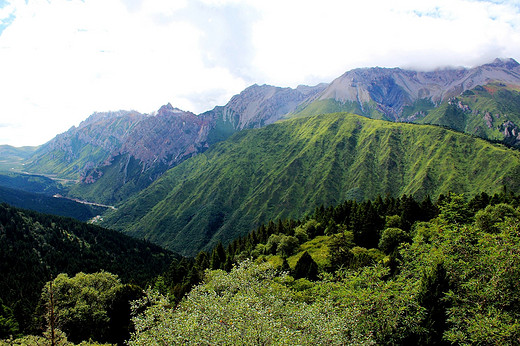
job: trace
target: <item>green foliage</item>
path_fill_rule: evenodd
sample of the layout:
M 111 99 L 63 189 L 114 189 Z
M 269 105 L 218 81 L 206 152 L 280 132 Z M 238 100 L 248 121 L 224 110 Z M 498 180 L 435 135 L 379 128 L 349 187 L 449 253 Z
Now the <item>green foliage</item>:
M 256 130 L 241 131 L 203 153 L 168 171 L 150 186 L 105 217 L 105 225 L 124 231 L 133 236 L 142 237 L 185 255 L 194 255 L 201 250 L 209 250 L 220 241 L 226 244 L 271 219 L 299 218 L 313 211 L 316 206 L 336 204 L 346 199 L 353 189 L 362 189 L 364 198 L 374 198 L 379 195 L 399 196 L 403 194 L 412 195 L 421 200 L 428 195 L 435 198 L 450 191 L 472 195 L 484 187 L 486 193 L 498 192 L 505 183 L 515 192 L 520 188 L 520 154 L 512 150 L 435 126 L 426 126 L 378 121 L 348 114 L 328 114 L 328 115 L 291 119 Z M 358 211 L 366 217 L 352 229 L 359 245 L 368 248 L 377 247 L 378 236 L 364 231 L 386 221 L 370 218 L 376 213 L 366 204 Z M 402 229 L 406 231 L 410 226 L 406 216 L 397 211 L 403 219 Z M 325 229 L 329 223 L 323 223 Z
M 520 212 L 509 205 L 504 203 L 499 203 L 501 204 L 487 206 L 484 210 L 480 210 L 476 213 L 475 218 L 475 223 L 478 228 L 484 231 L 492 233 L 498 232 L 500 224 L 511 218 L 517 218 L 520 216 Z
M 394 252 L 401 243 L 406 242 L 409 238 L 408 234 L 405 233 L 402 229 L 393 227 L 389 227 L 384 229 L 380 238 L 378 246 L 379 249 L 388 254 Z
M 345 231 L 337 234 L 333 235 L 329 246 L 331 257 L 330 255 L 330 260 L 332 268 L 337 269 L 341 266 L 351 262 L 353 255 L 350 250 L 355 246 L 354 240 L 354 236 L 352 232 Z
M 112 346 L 112 344 L 95 342 L 91 340 L 87 341 L 83 341 L 78 344 L 71 343 L 65 334 L 59 330 L 56 330 L 54 338 L 50 337 L 50 332 L 46 331 L 42 336 L 29 335 L 16 339 L 0 340 L 0 345 L 3 346 L 76 346 Z
M 354 308 L 338 308 L 334 301 L 327 296 L 318 297 L 310 304 L 299 301 L 296 293 L 284 284 L 286 277 L 277 277 L 277 272 L 265 265 L 259 266 L 246 262 L 234 268 L 230 273 L 219 271 L 209 272 L 204 284 L 197 286 L 174 310 L 167 299 L 153 292 L 148 292 L 148 296 L 135 305 L 136 310 L 145 309 L 144 313 L 138 315 L 134 320 L 136 331 L 128 345 L 197 344 L 304 344 L 359 345 L 373 344 L 370 334 L 365 332 L 358 327 L 359 312 Z
M 462 220 L 459 214 L 452 218 L 452 222 L 438 222 L 416 227 L 416 235 L 412 244 L 402 252 L 402 275 L 418 278 L 422 286 L 419 302 L 425 307 L 428 314 L 424 322 L 425 331 L 420 336 L 421 340 L 427 340 L 431 343 L 448 342 L 458 344 L 516 344 L 520 330 L 517 322 L 520 316 L 520 305 L 518 301 L 518 282 L 520 270 L 520 252 L 518 251 L 520 242 L 520 224 L 518 216 L 508 217 L 504 221 L 492 225 L 496 227 L 491 234 L 487 230 L 471 224 L 471 219 Z M 488 208 L 489 214 L 493 209 L 512 210 L 502 205 L 497 208 Z
M 276 250 L 276 253 L 284 259 L 292 255 L 299 246 L 299 241 L 297 237 L 291 236 L 282 235 L 279 243 Z
M 20 332 L 18 323 L 15 318 L 12 309 L 4 305 L 0 298 L 0 340 L 5 339 L 9 337 L 14 337 L 18 336 Z
M 99 272 L 91 274 L 79 273 L 70 278 L 65 274 L 60 274 L 53 280 L 52 284 L 54 307 L 54 313 L 56 317 L 56 322 L 62 331 L 66 333 L 73 343 L 91 339 L 101 341 L 106 340 L 109 334 L 110 320 L 108 313 L 110 303 L 115 300 L 116 294 L 123 286 L 117 276 L 106 272 Z M 48 307 L 44 311 L 44 317 L 48 316 L 51 288 L 48 282 L 43 289 L 39 305 Z
M 125 282 L 132 282 L 143 286 L 155 276 L 165 271 L 174 255 L 150 243 L 133 239 L 114 231 L 86 224 L 72 219 L 24 211 L 0 203 L 0 271 L 3 275 L 0 279 L 0 299 L 12 310 L 22 332 L 27 333 L 33 331 L 32 315 L 39 299 L 41 290 L 45 282 L 60 273 L 73 275 L 81 271 L 89 273 L 104 270 L 117 274 Z
M 52 307 L 53 323 L 70 341 L 83 344 L 89 339 L 89 345 L 94 341 L 122 344 L 129 339 L 133 330 L 130 319 L 131 318 L 130 303 L 143 297 L 143 290 L 134 285 L 122 284 L 116 275 L 106 272 L 99 272 L 90 274 L 78 273 L 73 277 L 69 277 L 65 274 L 58 275 L 52 282 L 48 282 L 43 289 L 39 303 L 40 319 L 47 319 L 47 325 L 51 324 L 49 311 Z
M 461 224 L 470 222 L 471 212 L 462 194 L 455 194 L 449 193 L 446 197 L 442 199 L 438 206 L 439 212 L 438 219 L 440 223 L 453 224 Z

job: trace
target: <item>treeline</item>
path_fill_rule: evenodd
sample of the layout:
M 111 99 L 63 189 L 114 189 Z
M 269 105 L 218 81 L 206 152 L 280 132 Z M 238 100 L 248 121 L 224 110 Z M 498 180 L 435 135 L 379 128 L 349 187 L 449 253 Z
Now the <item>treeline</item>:
M 314 279 L 319 271 L 332 272 L 340 267 L 349 268 L 358 268 L 381 260 L 384 256 L 392 253 L 401 240 L 411 239 L 411 228 L 417 221 L 428 221 L 437 216 L 439 212 L 439 207 L 449 196 L 441 194 L 435 203 L 428 197 L 421 201 L 417 201 L 411 196 L 404 195 L 399 198 L 378 196 L 375 200 L 362 201 L 348 200 L 337 206 L 317 207 L 313 213 L 300 220 L 296 219 L 286 219 L 274 221 L 262 225 L 245 236 L 236 239 L 226 246 L 220 243 L 208 252 L 201 251 L 193 258 L 184 258 L 173 261 L 168 270 L 158 277 L 155 283 L 156 290 L 178 301 L 196 284 L 201 281 L 206 269 L 222 269 L 228 271 L 236 264 L 248 258 L 258 259 L 270 255 L 278 255 L 283 259 L 282 266 L 296 277 L 306 276 Z M 330 256 L 326 264 L 318 268 L 310 256 L 302 255 L 299 259 L 301 263 L 289 267 L 286 260 L 306 241 L 322 235 L 329 235 Z M 506 203 L 516 207 L 520 204 L 520 195 L 510 194 L 505 188 L 502 192 L 490 196 L 486 193 L 478 194 L 466 203 L 473 214 L 489 205 Z M 395 261 L 395 256 L 390 256 L 390 262 Z
M 152 279 L 167 269 L 175 255 L 170 252 L 148 242 L 133 239 L 118 232 L 80 222 L 74 219 L 44 214 L 15 208 L 5 204 L 0 205 L 0 339 L 13 335 L 37 332 L 42 326 L 34 318 L 34 312 L 37 306 L 44 284 L 61 273 L 73 275 L 79 272 L 91 273 L 105 271 L 118 275 L 122 282 L 146 287 Z

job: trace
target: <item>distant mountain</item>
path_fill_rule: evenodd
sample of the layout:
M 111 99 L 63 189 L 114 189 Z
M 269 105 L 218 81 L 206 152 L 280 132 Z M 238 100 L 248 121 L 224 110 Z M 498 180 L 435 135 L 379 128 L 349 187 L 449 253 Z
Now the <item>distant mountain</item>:
M 5 203 L 20 208 L 32 210 L 43 213 L 52 214 L 62 216 L 71 217 L 81 221 L 87 221 L 98 215 L 103 214 L 107 208 L 96 206 L 83 204 L 69 199 L 54 197 L 65 193 L 66 189 L 62 185 L 51 179 L 43 176 L 26 174 L 11 172 L 0 172 L 0 203 Z
M 193 255 L 199 250 L 208 248 L 220 241 L 226 242 L 246 233 L 266 220 L 287 217 L 301 217 L 321 204 L 328 205 L 336 204 L 346 199 L 365 199 L 387 194 L 394 196 L 411 194 L 420 199 L 428 194 L 433 198 L 450 191 L 471 195 L 483 191 L 490 193 L 497 192 L 505 185 L 513 191 L 520 190 L 520 152 L 440 127 L 386 122 L 348 114 L 329 114 L 283 121 L 260 129 L 241 131 L 208 150 L 168 171 L 149 187 L 130 199 L 117 210 L 106 216 L 104 224 L 139 238 L 144 238 L 185 255 Z
M 31 210 L 38 212 L 74 218 L 80 221 L 87 221 L 105 212 L 106 208 L 93 206 L 80 203 L 64 198 L 57 198 L 47 195 L 39 193 L 29 192 L 19 189 L 8 188 L 0 185 L 0 203 L 6 203 L 15 207 Z
M 365 68 L 349 71 L 329 84 L 322 84 L 312 87 L 283 88 L 266 85 L 253 85 L 232 98 L 227 104 L 198 115 L 180 110 L 169 104 L 150 115 L 124 111 L 94 114 L 77 127 L 72 128 L 39 148 L 25 166 L 28 172 L 49 174 L 81 181 L 70 189 L 71 196 L 109 204 L 119 203 L 148 186 L 166 171 L 191 157 L 203 152 L 213 145 L 244 129 L 259 128 L 285 118 L 346 111 L 372 118 L 403 122 L 431 123 L 445 126 L 467 133 L 513 145 L 520 145 L 520 129 L 518 91 L 520 84 L 520 65 L 512 59 L 496 59 L 494 62 L 473 68 L 448 68 L 427 72 L 406 70 L 399 68 Z M 482 90 L 489 90 L 486 96 Z
M 116 112 L 95 113 L 80 124 L 59 135 L 39 148 L 29 159 L 25 167 L 28 172 L 53 175 L 63 178 L 78 179 L 84 175 L 86 171 L 104 162 L 110 158 L 112 152 L 119 149 L 136 125 L 147 117 L 137 112 L 120 111 Z
M 467 90 L 457 97 L 453 97 L 444 102 L 437 107 L 424 112 L 414 121 L 420 123 L 441 125 L 484 138 L 505 143 L 513 146 L 520 147 L 520 86 L 511 85 L 500 82 L 495 82 L 482 86 L 478 86 L 470 90 Z
M 31 157 L 30 162 L 26 167 L 27 171 L 57 175 L 58 177 L 78 178 L 81 182 L 71 188 L 70 195 L 85 199 L 106 203 L 116 203 L 141 190 L 147 186 L 163 173 L 188 158 L 206 150 L 210 145 L 225 139 L 235 132 L 247 128 L 257 128 L 281 119 L 284 115 L 295 110 L 302 101 L 324 89 L 325 85 L 313 87 L 301 86 L 295 89 L 253 85 L 231 99 L 228 104 L 198 115 L 175 108 L 170 104 L 163 106 L 153 115 L 143 115 L 136 112 L 127 112 L 95 113 L 77 127 L 72 128 L 44 145 Z
M 43 176 L 26 174 L 11 172 L 0 172 L 0 186 L 8 188 L 22 190 L 22 191 L 51 196 L 64 193 L 64 189 L 62 185 L 51 179 Z
M 407 70 L 399 68 L 367 68 L 355 69 L 347 72 L 332 82 L 324 91 L 320 93 L 310 102 L 299 110 L 299 115 L 312 115 L 318 113 L 327 113 L 331 111 L 347 111 L 374 118 L 379 118 L 394 121 L 409 121 L 410 117 L 406 110 L 427 102 L 432 104 L 432 108 L 460 95 L 465 91 L 497 81 L 507 84 L 520 85 L 520 64 L 512 59 L 497 59 L 492 63 L 469 69 L 463 68 L 449 68 L 426 72 Z
M 22 170 L 24 161 L 28 159 L 37 149 L 39 147 L 15 147 L 8 145 L 0 145 L 0 171 L 11 171 L 14 169 Z
M 305 86 L 299 86 L 295 89 L 289 88 L 283 88 L 266 85 L 254 85 L 247 88 L 239 94 L 232 97 L 230 101 L 224 106 L 217 106 L 212 110 L 201 114 L 202 117 L 208 117 L 231 126 L 232 132 L 239 130 L 254 128 L 259 128 L 277 121 L 281 119 L 287 114 L 295 111 L 301 103 L 314 96 L 325 89 L 327 85 L 323 83 L 313 87 Z

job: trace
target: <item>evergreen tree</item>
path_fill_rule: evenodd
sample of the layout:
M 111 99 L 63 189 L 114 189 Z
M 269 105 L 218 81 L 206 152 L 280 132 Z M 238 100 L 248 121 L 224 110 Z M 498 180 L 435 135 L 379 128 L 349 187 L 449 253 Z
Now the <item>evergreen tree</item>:
M 318 274 L 318 266 L 310 254 L 306 250 L 297 262 L 293 272 L 293 276 L 298 279 L 301 278 L 306 278 L 310 280 L 317 280 Z
M 15 318 L 12 309 L 4 305 L 0 298 L 0 340 L 8 338 L 12 336 L 14 337 L 18 336 L 19 332 L 20 332 L 18 323 Z
M 226 261 L 226 253 L 224 248 L 221 242 L 219 242 L 212 252 L 210 262 L 210 268 L 214 270 L 217 269 L 223 269 Z
M 426 309 L 426 317 L 423 322 L 424 330 L 427 332 L 419 337 L 418 344 L 425 345 L 443 345 L 448 343 L 443 340 L 443 334 L 447 326 L 447 314 L 448 304 L 445 298 L 445 294 L 449 291 L 450 287 L 449 281 L 446 270 L 443 263 L 437 263 L 430 273 L 424 273 L 421 283 L 420 291 L 418 299 L 420 305 Z

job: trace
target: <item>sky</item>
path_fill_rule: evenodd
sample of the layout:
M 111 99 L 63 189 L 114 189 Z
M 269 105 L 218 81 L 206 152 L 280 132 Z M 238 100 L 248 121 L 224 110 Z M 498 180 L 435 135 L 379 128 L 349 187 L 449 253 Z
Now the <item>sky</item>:
M 16 146 L 40 145 L 79 123 L 95 112 L 129 110 L 152 113 L 168 102 L 178 108 L 198 114 L 228 102 L 230 98 L 252 84 L 269 84 L 284 87 L 295 87 L 301 84 L 312 85 L 331 81 L 350 69 L 361 67 L 397 67 L 427 70 L 451 66 L 473 67 L 499 58 L 513 58 L 520 62 L 520 0 L 319 0 L 15 0 L 0 0 L 0 143 Z

